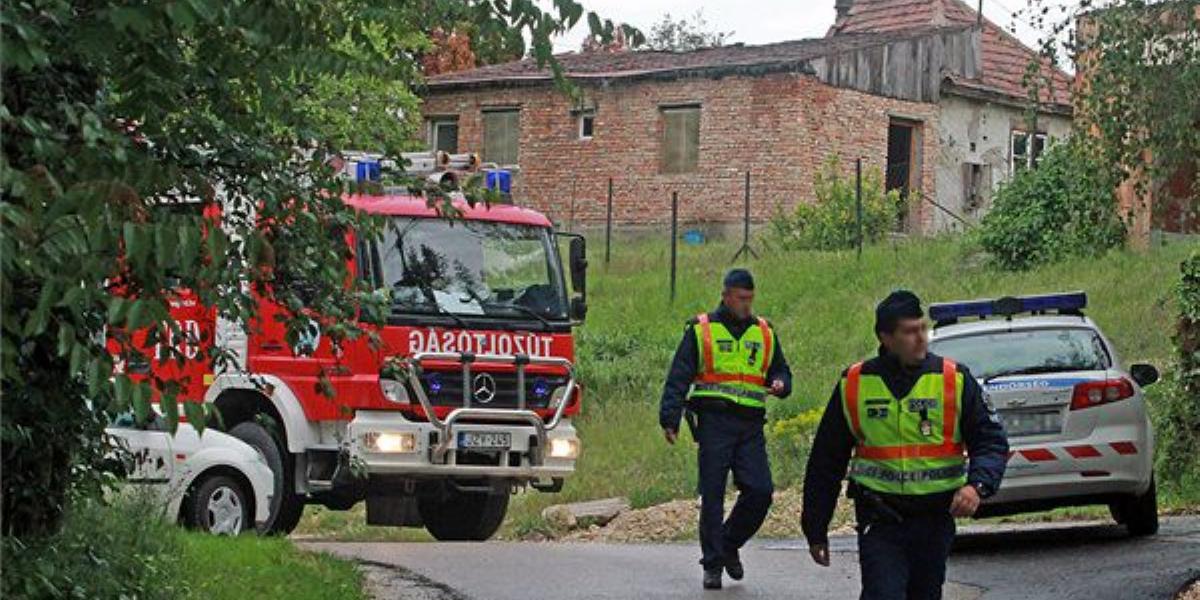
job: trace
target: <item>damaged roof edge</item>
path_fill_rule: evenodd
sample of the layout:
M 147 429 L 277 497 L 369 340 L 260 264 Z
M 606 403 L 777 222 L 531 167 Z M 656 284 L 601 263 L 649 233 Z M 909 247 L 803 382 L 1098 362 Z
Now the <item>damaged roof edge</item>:
M 779 73 L 789 73 L 816 76 L 817 72 L 810 63 L 821 56 L 805 59 L 760 63 L 730 64 L 590 74 L 586 73 L 564 74 L 565 79 L 574 83 L 591 83 L 598 82 L 603 85 L 625 81 L 643 81 L 652 80 L 665 81 L 700 77 L 715 78 L 743 75 L 754 76 Z M 527 75 L 505 75 L 475 79 L 440 82 L 426 82 L 425 88 L 431 91 L 446 91 L 492 87 L 504 88 L 534 86 L 553 83 L 555 78 L 551 74 L 538 73 Z
M 982 84 L 975 84 L 956 80 L 952 77 L 947 77 L 943 80 L 941 89 L 944 95 L 953 95 L 969 99 L 990 102 L 1024 110 L 1030 108 L 1031 99 L 1027 98 L 1018 98 L 1005 93 L 994 90 Z M 1069 117 L 1073 117 L 1074 107 L 1070 105 L 1052 102 L 1037 102 L 1037 111 Z

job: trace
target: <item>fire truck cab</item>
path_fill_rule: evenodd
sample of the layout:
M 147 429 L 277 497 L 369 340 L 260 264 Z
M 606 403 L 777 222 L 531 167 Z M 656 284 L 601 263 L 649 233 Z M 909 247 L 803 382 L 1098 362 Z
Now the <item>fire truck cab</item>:
M 354 239 L 353 276 L 390 292 L 392 303 L 385 325 L 377 329 L 381 345 L 360 338 L 335 347 L 315 328 L 289 343 L 283 323 L 274 316 L 283 309 L 263 299 L 251 326 L 223 322 L 211 311 L 188 312 L 185 319 L 212 319 L 209 323 L 181 324 L 184 331 L 213 329 L 212 340 L 237 355 L 240 372 L 200 373 L 204 386 L 195 392 L 215 409 L 214 425 L 260 450 L 275 474 L 275 492 L 267 531 L 286 534 L 296 526 L 306 503 L 344 511 L 365 500 L 368 525 L 423 526 L 439 540 L 484 540 L 501 525 L 512 492 L 523 487 L 557 492 L 574 469 L 581 445 L 570 419 L 580 411 L 581 387 L 576 378 L 572 329 L 585 315 L 586 252 L 583 237 L 557 233 L 545 215 L 512 205 L 472 206 L 457 202 L 461 215 L 450 220 L 429 207 L 423 197 L 387 195 L 349 195 L 344 200 L 354 208 L 386 217 L 385 232 L 377 239 Z M 567 269 L 562 266 L 559 239 L 569 237 Z M 322 380 L 332 384 L 333 396 L 318 391 Z

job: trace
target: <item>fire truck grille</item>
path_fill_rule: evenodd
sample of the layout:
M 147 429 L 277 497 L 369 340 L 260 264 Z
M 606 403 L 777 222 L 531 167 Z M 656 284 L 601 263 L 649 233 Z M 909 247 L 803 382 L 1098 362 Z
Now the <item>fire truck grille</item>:
M 517 376 L 513 372 L 474 372 L 469 392 L 471 406 L 485 408 L 518 409 Z M 437 371 L 424 373 L 421 378 L 427 397 L 434 406 L 463 407 L 463 380 L 461 372 Z M 533 409 L 547 408 L 552 394 L 556 388 L 566 385 L 568 378 L 561 376 L 549 376 L 525 374 L 526 408 Z

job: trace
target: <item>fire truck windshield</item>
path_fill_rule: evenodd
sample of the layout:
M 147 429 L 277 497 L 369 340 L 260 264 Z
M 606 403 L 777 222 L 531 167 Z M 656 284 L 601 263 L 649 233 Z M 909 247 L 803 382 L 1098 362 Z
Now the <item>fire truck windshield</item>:
M 437 314 L 504 319 L 546 321 L 567 319 L 566 291 L 550 231 L 543 227 L 493 222 L 453 220 L 434 218 L 392 217 L 386 227 L 383 236 L 371 250 L 371 269 L 379 283 L 392 292 L 394 314 Z

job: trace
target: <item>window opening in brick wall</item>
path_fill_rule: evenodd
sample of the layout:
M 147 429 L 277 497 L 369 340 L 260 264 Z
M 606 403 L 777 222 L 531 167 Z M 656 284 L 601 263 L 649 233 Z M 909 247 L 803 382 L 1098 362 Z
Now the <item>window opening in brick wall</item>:
M 698 161 L 700 107 L 696 106 L 662 107 L 663 130 L 661 168 L 662 173 L 686 173 L 696 171 Z
M 578 121 L 578 138 L 581 140 L 588 140 L 592 139 L 594 133 L 595 119 L 595 113 L 591 111 L 586 111 L 579 114 Z
M 448 117 L 446 118 L 434 118 L 429 121 L 429 138 L 431 150 L 440 151 L 453 154 L 458 152 L 458 121 L 457 117 Z
M 520 125 L 520 111 L 516 109 L 502 109 L 483 111 L 483 161 L 495 163 L 499 165 L 518 165 L 519 151 Z

